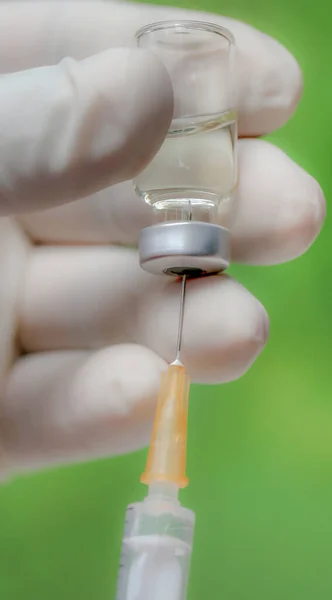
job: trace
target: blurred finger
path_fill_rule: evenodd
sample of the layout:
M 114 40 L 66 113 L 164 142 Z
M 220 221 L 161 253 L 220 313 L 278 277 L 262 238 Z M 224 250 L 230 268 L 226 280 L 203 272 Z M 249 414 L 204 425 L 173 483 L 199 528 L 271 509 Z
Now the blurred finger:
M 105 349 L 95 353 L 81 352 L 70 352 L 48 353 L 26 357 L 19 360 L 9 375 L 1 406 L 0 425 L 1 446 L 5 457 L 7 471 L 34 469 L 55 463 L 65 463 L 113 454 L 130 452 L 146 445 L 149 441 L 161 374 L 165 367 L 165 362 L 146 348 L 132 344 Z
M 47 64 L 56 64 L 66 56 L 81 59 L 111 47 L 122 46 L 133 46 L 135 42 L 135 32 L 143 25 L 154 21 L 178 19 L 190 19 L 214 22 L 230 29 L 235 36 L 237 44 L 237 59 L 235 72 L 236 103 L 240 113 L 240 134 L 245 135 L 258 135 L 279 127 L 288 120 L 297 105 L 302 89 L 302 76 L 297 63 L 290 53 L 280 44 L 268 36 L 243 23 L 217 15 L 171 7 L 160 7 L 122 2 L 44 2 L 14 3 L 8 2 L 0 4 L 0 70 L 5 73 Z
M 39 208 L 43 209 L 71 201 L 97 191 L 110 185 L 133 177 L 150 161 L 161 145 L 167 132 L 173 111 L 173 94 L 170 80 L 164 67 L 151 53 L 136 49 L 113 49 L 79 62 L 72 59 L 65 59 L 55 67 L 46 67 L 0 77 L 0 127 L 1 131 L 0 148 L 0 215 L 17 213 Z
M 232 248 L 233 260 L 250 264 L 273 264 L 289 260 L 302 254 L 313 242 L 321 229 L 325 216 L 325 199 L 318 183 L 283 152 L 275 146 L 261 140 L 240 140 L 238 147 L 239 183 L 235 200 L 235 217 L 232 229 L 233 244 Z M 111 243 L 136 244 L 141 228 L 152 224 L 153 218 L 152 210 L 135 195 L 131 181 L 103 191 L 92 197 L 48 211 L 24 215 L 19 219 L 29 235 L 39 243 L 79 243 L 106 244 Z
M 139 268 L 136 251 L 116 248 L 48 248 L 34 249 L 29 265 L 20 310 L 19 330 L 21 343 L 26 350 L 37 351 L 64 349 L 99 348 L 106 345 L 133 342 L 146 346 L 168 362 L 174 360 L 180 297 L 180 283 L 172 278 L 149 275 Z M 265 344 L 268 334 L 268 318 L 262 305 L 238 283 L 225 275 L 188 281 L 183 334 L 183 359 L 193 381 L 204 383 L 217 383 L 237 378 L 250 366 Z
M 235 215 L 232 231 L 232 260 L 257 265 L 267 265 L 276 264 L 290 260 L 303 254 L 314 241 L 320 232 L 325 218 L 326 210 L 324 195 L 317 181 L 289 158 L 283 151 L 269 143 L 258 140 L 242 140 L 240 148 L 240 174 L 235 207 Z
M 29 258 L 30 247 L 28 240 L 14 221 L 10 219 L 0 219 L 0 389 L 2 390 L 4 380 L 7 374 L 9 368 L 19 350 L 16 337 L 17 323 L 17 308 L 20 301 L 20 296 L 25 278 L 25 271 Z M 0 451 L 0 463 L 1 461 L 1 449 Z

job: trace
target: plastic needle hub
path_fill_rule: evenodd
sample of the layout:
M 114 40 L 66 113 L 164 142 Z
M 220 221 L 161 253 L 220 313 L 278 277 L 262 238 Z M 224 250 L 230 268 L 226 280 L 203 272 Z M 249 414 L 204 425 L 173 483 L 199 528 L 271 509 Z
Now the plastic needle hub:
M 189 380 L 184 367 L 173 363 L 168 368 L 162 375 L 156 414 L 146 467 L 140 482 L 150 485 L 156 483 L 167 483 L 174 484 L 179 488 L 187 487 L 188 481 L 185 473 L 186 465 L 187 425 L 189 385 Z

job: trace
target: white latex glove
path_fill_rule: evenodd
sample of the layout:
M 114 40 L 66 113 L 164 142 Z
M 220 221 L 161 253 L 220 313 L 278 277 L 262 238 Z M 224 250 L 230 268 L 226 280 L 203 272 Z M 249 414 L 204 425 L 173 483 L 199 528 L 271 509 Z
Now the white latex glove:
M 292 115 L 301 93 L 301 73 L 295 60 L 281 45 L 247 25 L 221 17 L 173 9 L 117 3 L 29 3 L 0 5 L 0 71 L 7 74 L 0 78 L 0 212 L 10 216 L 0 221 L 0 372 L 2 387 L 0 419 L 1 475 L 59 462 L 73 461 L 134 450 L 148 443 L 161 371 L 174 356 L 179 305 L 179 285 L 170 278 L 150 276 L 139 269 L 136 251 L 120 246 L 135 244 L 140 229 L 151 221 L 150 211 L 135 195 L 129 180 L 149 161 L 163 141 L 172 114 L 172 92 L 167 73 L 152 55 L 135 48 L 134 33 L 142 24 L 157 20 L 180 18 L 200 19 L 218 22 L 233 30 L 238 46 L 236 81 L 240 128 L 239 168 L 238 210 L 233 235 L 233 259 L 248 264 L 273 264 L 294 258 L 304 252 L 319 233 L 325 214 L 325 202 L 319 185 L 279 149 L 254 137 L 279 127 Z M 265 308 L 238 283 L 226 275 L 188 282 L 183 339 L 183 359 L 194 382 L 217 383 L 237 378 L 245 372 L 266 343 L 269 326 Z

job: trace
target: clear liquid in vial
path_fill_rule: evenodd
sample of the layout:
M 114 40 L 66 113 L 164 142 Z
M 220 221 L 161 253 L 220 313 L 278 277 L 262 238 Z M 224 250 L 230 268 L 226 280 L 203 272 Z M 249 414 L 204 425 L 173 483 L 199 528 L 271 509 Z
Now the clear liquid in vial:
M 167 220 L 197 220 L 214 221 L 218 212 L 218 222 L 227 226 L 230 208 L 229 204 L 237 177 L 237 171 L 235 147 L 237 134 L 235 111 L 228 111 L 220 114 L 191 119 L 175 119 L 161 148 L 150 163 L 135 180 L 135 188 L 140 196 Z

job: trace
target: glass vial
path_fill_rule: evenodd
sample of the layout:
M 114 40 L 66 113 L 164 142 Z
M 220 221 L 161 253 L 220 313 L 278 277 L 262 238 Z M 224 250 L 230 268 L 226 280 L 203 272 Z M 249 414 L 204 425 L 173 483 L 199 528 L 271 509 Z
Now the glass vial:
M 198 223 L 213 224 L 224 229 L 222 246 L 217 251 L 225 256 L 223 261 L 214 261 L 201 271 L 221 270 L 227 266 L 229 261 L 229 230 L 231 222 L 233 192 L 237 181 L 236 146 L 237 133 L 236 114 L 234 107 L 232 78 L 233 70 L 234 38 L 230 32 L 217 25 L 195 21 L 157 22 L 142 28 L 137 34 L 137 46 L 151 50 L 165 65 L 172 81 L 174 97 L 174 115 L 168 134 L 162 146 L 151 162 L 136 178 L 134 182 L 136 191 L 154 210 L 157 223 Z M 144 268 L 153 234 L 145 231 L 143 235 L 141 264 Z M 212 246 L 216 252 L 217 233 L 215 229 L 209 228 L 214 240 Z M 191 253 L 206 251 L 206 243 L 205 250 L 189 248 Z M 196 235 L 204 229 L 196 227 Z M 190 229 L 181 228 L 187 235 Z M 152 264 L 148 258 L 149 271 Z M 219 241 L 222 233 L 218 230 Z M 158 265 L 155 272 L 161 270 Z M 164 232 L 164 237 L 171 235 Z M 204 236 L 208 237 L 207 229 Z

